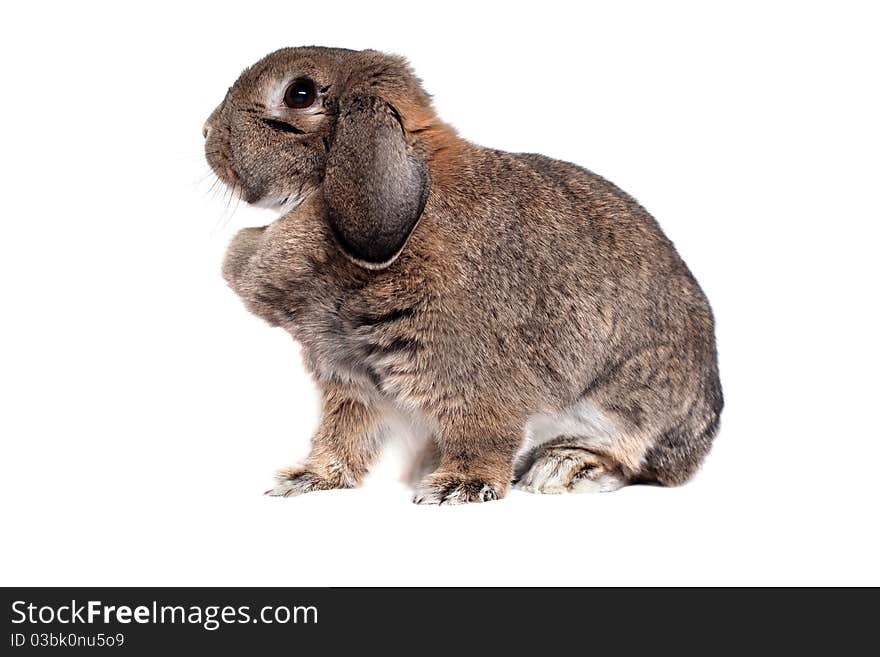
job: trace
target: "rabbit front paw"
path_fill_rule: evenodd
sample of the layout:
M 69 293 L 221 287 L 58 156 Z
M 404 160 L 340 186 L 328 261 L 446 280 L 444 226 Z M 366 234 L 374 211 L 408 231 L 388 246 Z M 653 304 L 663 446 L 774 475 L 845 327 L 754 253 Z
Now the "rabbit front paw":
M 292 497 L 315 491 L 336 489 L 345 487 L 338 484 L 304 466 L 291 466 L 280 470 L 275 474 L 276 485 L 265 492 L 265 495 L 273 497 Z
M 241 230 L 234 236 L 227 248 L 222 267 L 222 273 L 225 280 L 234 288 L 245 270 L 251 258 L 262 245 L 265 227 L 249 227 Z
M 436 472 L 423 479 L 417 488 L 412 501 L 417 504 L 462 504 L 497 500 L 503 498 L 506 493 L 506 487 L 503 483 L 493 482 L 477 478 L 471 478 L 455 473 Z

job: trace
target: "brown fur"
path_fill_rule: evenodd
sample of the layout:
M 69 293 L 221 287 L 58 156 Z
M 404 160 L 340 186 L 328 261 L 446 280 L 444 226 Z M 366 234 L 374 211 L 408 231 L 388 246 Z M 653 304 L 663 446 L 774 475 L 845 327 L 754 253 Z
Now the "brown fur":
M 223 275 L 253 313 L 291 333 L 302 345 L 305 362 L 323 393 L 324 411 L 307 463 L 284 474 L 276 495 L 358 485 L 375 459 L 385 435 L 384 414 L 390 409 L 430 428 L 440 453 L 439 469 L 422 480 L 416 502 L 465 502 L 504 497 L 530 416 L 556 413 L 587 399 L 619 430 L 611 443 L 597 448 L 588 436 L 567 437 L 563 461 L 570 464 L 578 448 L 589 454 L 572 478 L 601 466 L 628 481 L 681 484 L 697 470 L 715 434 L 722 405 L 710 307 L 696 282 L 652 217 L 628 195 L 600 177 L 574 165 L 534 155 L 504 153 L 467 143 L 436 117 L 421 86 L 401 59 L 375 52 L 306 48 L 277 51 L 243 73 L 208 122 L 207 155 L 217 174 L 251 202 L 303 192 L 304 203 L 265 228 L 243 230 L 231 241 Z M 327 88 L 316 113 L 297 114 L 266 101 L 287 80 L 307 74 Z M 302 133 L 279 133 L 258 121 L 261 116 L 281 117 Z M 353 164 L 344 157 L 364 158 L 364 143 L 376 149 L 376 160 L 391 164 L 373 172 L 370 157 Z M 369 263 L 360 255 L 386 241 Z M 414 217 L 416 196 L 425 191 L 425 205 Z

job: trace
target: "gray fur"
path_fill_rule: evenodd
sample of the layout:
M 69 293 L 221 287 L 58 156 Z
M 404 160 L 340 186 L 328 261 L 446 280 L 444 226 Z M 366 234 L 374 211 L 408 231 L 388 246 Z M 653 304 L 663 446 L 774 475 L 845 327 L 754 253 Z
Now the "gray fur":
M 282 474 L 281 494 L 356 485 L 375 461 L 384 438 L 383 417 L 391 408 L 432 429 L 440 466 L 418 486 L 417 502 L 458 503 L 501 498 L 506 492 L 531 418 L 564 413 L 584 402 L 611 428 L 605 436 L 568 436 L 570 444 L 532 455 L 532 463 L 552 457 L 570 466 L 572 480 L 553 485 L 580 491 L 589 472 L 613 473 L 615 483 L 682 484 L 698 469 L 716 434 L 722 405 L 711 310 L 703 292 L 654 219 L 631 196 L 586 169 L 538 155 L 506 153 L 469 144 L 435 116 L 427 96 L 403 60 L 379 53 L 307 48 L 277 51 L 244 73 L 210 120 L 206 148 L 211 165 L 228 184 L 242 187 L 245 197 L 280 197 L 305 189 L 306 202 L 266 228 L 242 230 L 230 244 L 223 275 L 253 313 L 286 330 L 302 344 L 304 359 L 322 392 L 324 410 L 308 462 Z M 281 115 L 302 134 L 275 130 L 257 119 L 261 113 L 279 113 L 266 102 L 279 83 L 308 74 L 330 90 L 321 98 L 321 113 Z M 383 189 L 381 172 L 370 168 L 368 154 L 388 147 L 391 127 L 401 133 Z M 345 124 L 345 116 L 364 118 L 361 130 Z M 366 110 L 350 104 L 356 98 L 373 98 Z M 419 190 L 429 190 L 422 211 L 418 199 Z

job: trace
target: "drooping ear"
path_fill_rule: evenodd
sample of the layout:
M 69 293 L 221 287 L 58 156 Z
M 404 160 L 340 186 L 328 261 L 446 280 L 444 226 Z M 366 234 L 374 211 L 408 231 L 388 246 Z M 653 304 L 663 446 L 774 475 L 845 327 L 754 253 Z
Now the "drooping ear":
M 400 253 L 419 220 L 428 197 L 429 181 L 427 162 L 408 142 L 399 113 L 390 103 L 376 96 L 355 96 L 342 104 L 327 159 L 323 189 L 330 225 L 341 247 L 348 256 L 364 267 L 378 269 L 390 265 Z

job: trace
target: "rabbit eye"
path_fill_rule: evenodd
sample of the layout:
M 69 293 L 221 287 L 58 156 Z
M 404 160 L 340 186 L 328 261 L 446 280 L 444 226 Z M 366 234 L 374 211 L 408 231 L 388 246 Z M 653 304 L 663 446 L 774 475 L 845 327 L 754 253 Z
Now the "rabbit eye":
M 298 78 L 291 83 L 285 91 L 283 100 L 285 105 L 290 108 L 297 109 L 304 109 L 310 107 L 314 102 L 317 96 L 314 82 L 306 78 Z

